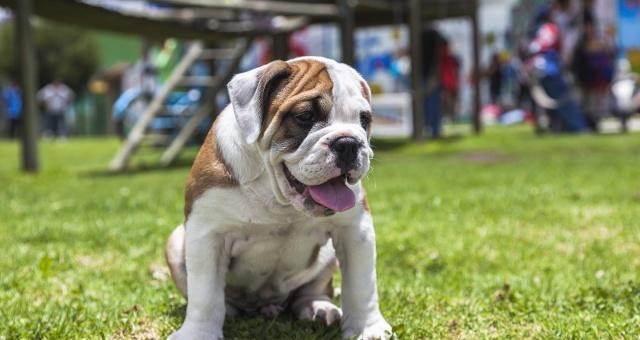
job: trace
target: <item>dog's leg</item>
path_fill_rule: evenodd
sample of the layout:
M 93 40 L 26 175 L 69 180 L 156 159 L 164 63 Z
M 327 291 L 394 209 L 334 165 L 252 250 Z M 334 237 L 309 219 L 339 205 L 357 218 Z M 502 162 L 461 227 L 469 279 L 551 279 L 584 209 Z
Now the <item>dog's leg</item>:
M 170 336 L 171 340 L 203 339 L 218 340 L 223 338 L 222 328 L 225 315 L 225 298 L 224 293 L 225 277 L 228 264 L 228 257 L 224 249 L 224 238 L 220 235 L 215 233 L 214 228 L 194 218 L 193 213 L 186 225 L 185 247 L 187 278 L 187 297 L 188 295 L 186 318 L 180 329 Z
M 333 296 L 332 278 L 337 266 L 337 261 L 334 257 L 329 262 L 321 272 L 310 282 L 299 288 L 295 293 L 291 307 L 294 314 L 301 320 L 314 320 L 319 319 L 327 325 L 330 325 L 341 318 L 342 314 L 341 310 L 330 301 Z M 331 248 L 331 257 L 335 256 Z
M 187 296 L 187 277 L 184 247 L 185 239 L 185 230 L 184 225 L 180 225 L 174 229 L 166 243 L 165 250 L 165 257 L 173 280 L 179 292 L 185 297 Z
M 363 211 L 362 215 L 351 225 L 347 225 L 337 229 L 334 235 L 334 240 L 342 274 L 342 306 L 344 314 L 341 323 L 343 338 L 372 339 L 388 339 L 392 335 L 390 326 L 383 317 L 379 309 L 376 281 L 375 260 L 376 255 L 375 240 L 372 218 L 369 212 Z
M 187 298 L 187 277 L 184 245 L 185 241 L 185 230 L 184 225 L 179 225 L 174 230 L 167 241 L 165 249 L 165 258 L 169 267 L 173 281 L 181 295 Z M 226 316 L 236 316 L 239 314 L 236 308 L 230 304 L 226 304 Z

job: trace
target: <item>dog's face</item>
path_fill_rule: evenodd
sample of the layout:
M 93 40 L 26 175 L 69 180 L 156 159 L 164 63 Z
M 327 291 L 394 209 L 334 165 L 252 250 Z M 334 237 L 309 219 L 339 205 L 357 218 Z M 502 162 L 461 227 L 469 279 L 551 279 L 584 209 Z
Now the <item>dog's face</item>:
M 229 90 L 237 122 L 247 143 L 257 144 L 270 177 L 274 195 L 279 202 L 293 205 L 296 209 L 314 216 L 330 215 L 334 213 L 351 209 L 355 204 L 356 197 L 352 189 L 368 171 L 370 159 L 373 155 L 369 142 L 371 120 L 370 91 L 366 83 L 355 70 L 346 65 L 322 58 L 299 58 L 288 62 L 276 61 L 254 70 L 236 76 L 229 84 Z

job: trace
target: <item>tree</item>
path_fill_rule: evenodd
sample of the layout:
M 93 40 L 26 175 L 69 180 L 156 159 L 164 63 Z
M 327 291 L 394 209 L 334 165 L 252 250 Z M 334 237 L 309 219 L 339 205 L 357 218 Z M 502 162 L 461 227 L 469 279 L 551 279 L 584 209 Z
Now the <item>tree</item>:
M 99 64 L 98 45 L 92 34 L 82 29 L 52 22 L 39 20 L 35 25 L 36 55 L 38 66 L 38 79 L 41 86 L 57 78 L 62 80 L 77 92 L 84 89 L 88 81 L 96 71 Z M 3 46 L 3 53 L 0 53 L 0 73 L 13 77 L 17 76 L 19 64 L 16 60 L 13 25 L 5 25 L 0 28 L 0 46 Z

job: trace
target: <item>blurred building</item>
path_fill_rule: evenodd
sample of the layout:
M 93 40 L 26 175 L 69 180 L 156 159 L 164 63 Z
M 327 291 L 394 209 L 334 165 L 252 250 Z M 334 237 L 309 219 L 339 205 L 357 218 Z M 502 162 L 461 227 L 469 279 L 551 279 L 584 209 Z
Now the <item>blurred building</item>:
M 1 24 L 10 18 L 10 13 L 7 11 L 1 8 L 0 9 L 0 24 Z

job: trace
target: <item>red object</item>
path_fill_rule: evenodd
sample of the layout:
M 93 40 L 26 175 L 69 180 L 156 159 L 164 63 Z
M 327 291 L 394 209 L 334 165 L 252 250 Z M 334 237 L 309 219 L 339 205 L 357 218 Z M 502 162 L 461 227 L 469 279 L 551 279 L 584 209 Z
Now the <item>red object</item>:
M 440 52 L 440 78 L 441 84 L 443 89 L 450 92 L 457 93 L 459 86 L 458 63 L 455 57 L 451 54 L 447 48 L 443 48 Z
M 524 121 L 527 123 L 533 123 L 535 118 L 533 113 L 531 111 L 527 111 L 525 115 L 525 117 Z
M 308 32 L 307 28 L 304 28 L 291 35 L 290 39 L 288 41 L 288 46 L 290 53 L 295 57 L 299 57 L 309 55 L 306 44 L 308 39 Z
M 259 47 L 258 48 L 260 52 L 258 52 L 258 58 L 260 65 L 264 65 L 268 63 L 272 60 L 273 60 L 273 54 L 269 43 L 265 40 L 267 39 L 260 39 L 257 43 Z
M 561 40 L 560 33 L 559 29 L 557 25 L 553 23 L 544 23 L 538 30 L 535 38 L 533 43 L 536 47 L 537 52 L 557 51 L 561 51 Z

